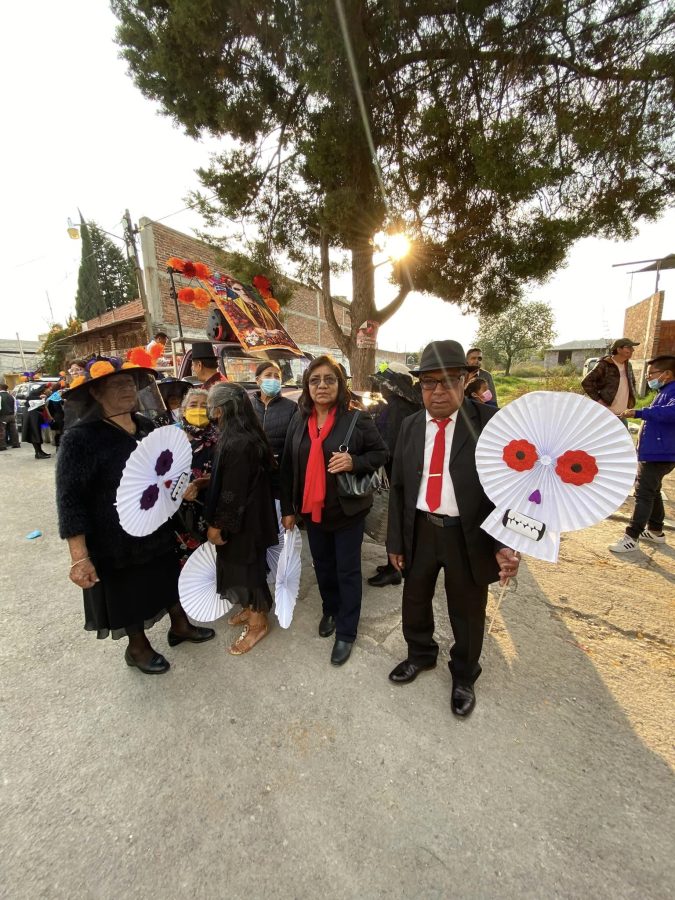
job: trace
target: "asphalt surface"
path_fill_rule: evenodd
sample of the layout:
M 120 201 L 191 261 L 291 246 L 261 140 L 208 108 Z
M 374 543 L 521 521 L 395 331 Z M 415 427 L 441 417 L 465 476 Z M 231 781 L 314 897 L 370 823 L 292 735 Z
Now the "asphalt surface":
M 165 621 L 155 626 L 150 639 L 172 662 L 170 674 L 152 678 L 130 669 L 123 662 L 124 642 L 98 641 L 82 629 L 81 594 L 68 580 L 68 548 L 58 539 L 53 494 L 54 459 L 36 463 L 26 445 L 0 455 L 2 507 L 0 748 L 2 752 L 2 814 L 0 818 L 0 896 L 10 898 L 317 898 L 663 898 L 675 896 L 673 763 L 675 553 L 668 546 L 616 560 L 604 548 L 622 532 L 620 519 L 565 538 L 558 567 L 535 562 L 524 565 L 517 592 L 507 595 L 485 647 L 476 711 L 464 722 L 449 712 L 450 678 L 445 663 L 406 687 L 390 685 L 386 674 L 406 653 L 400 630 L 400 588 L 366 589 L 360 635 L 350 661 L 340 670 L 329 666 L 331 643 L 316 633 L 321 609 L 308 560 L 294 621 L 287 632 L 277 626 L 253 652 L 237 659 L 225 652 L 236 631 L 219 622 L 214 642 L 167 648 Z M 449 645 L 447 615 L 438 596 L 438 631 L 445 662 Z M 364 546 L 364 577 L 384 558 L 381 547 Z M 34 541 L 25 537 L 36 528 L 44 535 Z

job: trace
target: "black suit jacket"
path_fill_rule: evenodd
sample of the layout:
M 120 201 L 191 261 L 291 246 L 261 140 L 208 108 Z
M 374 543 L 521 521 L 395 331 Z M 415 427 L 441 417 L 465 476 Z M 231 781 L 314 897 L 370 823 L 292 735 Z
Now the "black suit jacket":
M 303 480 L 300 470 L 299 454 L 300 444 L 307 429 L 307 418 L 298 410 L 289 426 L 281 462 L 280 493 L 281 512 L 283 516 L 299 514 L 302 506 L 301 484 Z M 389 456 L 387 448 L 372 419 L 367 413 L 361 412 L 350 440 L 349 452 L 353 461 L 353 474 L 359 475 L 373 472 L 385 464 Z M 333 428 L 323 444 L 324 457 L 327 463 L 332 452 L 336 452 L 343 443 L 352 420 L 354 412 L 338 412 Z M 340 505 L 345 515 L 355 515 L 370 508 L 373 502 L 372 496 L 358 497 L 339 497 Z M 326 478 L 337 477 L 327 473 Z
M 449 464 L 473 579 L 478 584 L 488 584 L 497 580 L 499 568 L 495 559 L 495 552 L 503 546 L 479 527 L 495 507 L 485 494 L 479 480 L 475 462 L 475 447 L 481 431 L 497 410 L 492 407 L 465 399 L 457 414 Z M 408 569 L 413 558 L 414 532 L 417 499 L 423 471 L 426 421 L 426 410 L 422 410 L 403 421 L 395 452 L 390 489 L 387 549 L 389 553 L 403 555 Z

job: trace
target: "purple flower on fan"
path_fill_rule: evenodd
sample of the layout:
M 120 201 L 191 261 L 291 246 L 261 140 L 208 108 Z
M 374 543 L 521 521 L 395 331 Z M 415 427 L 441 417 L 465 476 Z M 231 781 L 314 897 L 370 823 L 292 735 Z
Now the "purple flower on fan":
M 159 489 L 157 485 L 151 483 L 143 492 L 140 499 L 140 508 L 145 511 L 151 509 L 155 504 L 159 496 Z
M 167 449 L 160 453 L 155 464 L 155 470 L 158 476 L 161 476 L 167 473 L 170 469 L 173 463 L 173 453 Z

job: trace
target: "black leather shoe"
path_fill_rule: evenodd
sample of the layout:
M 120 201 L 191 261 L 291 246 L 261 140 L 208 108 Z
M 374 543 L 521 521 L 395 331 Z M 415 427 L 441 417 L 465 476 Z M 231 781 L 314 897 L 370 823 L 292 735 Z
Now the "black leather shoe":
M 335 631 L 336 625 L 334 616 L 330 615 L 324 615 L 319 624 L 319 635 L 322 637 L 330 637 Z
M 35 457 L 37 459 L 46 459 L 51 458 L 51 454 L 48 454 L 42 451 L 38 452 L 36 452 Z
M 341 666 L 348 660 L 351 654 L 353 643 L 344 641 L 338 639 L 335 641 L 331 656 L 331 664 L 335 666 Z
M 388 564 L 384 565 L 378 565 L 376 568 L 376 572 L 379 573 L 389 569 L 390 565 L 391 564 Z
M 436 661 L 432 664 L 423 666 L 414 663 L 406 659 L 395 667 L 388 676 L 390 681 L 399 684 L 405 684 L 410 683 L 415 680 L 419 673 L 423 671 L 430 670 L 436 667 Z
M 472 711 L 475 706 L 476 700 L 473 686 L 469 684 L 463 684 L 453 680 L 451 699 L 451 707 L 454 714 L 460 717 L 467 717 Z
M 125 660 L 128 666 L 138 668 L 142 673 L 150 675 L 158 674 L 162 674 L 166 672 L 170 669 L 170 664 L 166 658 L 159 653 L 155 653 L 147 664 L 142 664 L 134 660 L 128 649 L 125 652 Z
M 392 585 L 400 585 L 402 581 L 401 573 L 392 567 L 386 567 L 376 575 L 368 578 L 368 583 L 369 585 L 378 587 Z
M 183 642 L 200 643 L 213 639 L 216 633 L 213 629 L 199 626 L 194 626 L 192 636 L 181 636 L 176 634 L 170 630 L 167 635 L 168 644 L 172 647 L 177 645 Z

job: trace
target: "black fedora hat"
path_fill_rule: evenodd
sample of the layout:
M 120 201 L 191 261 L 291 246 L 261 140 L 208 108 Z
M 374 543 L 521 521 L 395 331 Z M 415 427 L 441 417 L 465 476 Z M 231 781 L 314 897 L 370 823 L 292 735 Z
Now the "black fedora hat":
M 195 342 L 192 346 L 192 359 L 205 362 L 212 362 L 214 365 L 217 364 L 217 359 L 212 346 L 211 342 Z
M 464 349 L 459 342 L 451 340 L 430 342 L 423 350 L 420 362 L 417 368 L 411 370 L 411 374 L 416 376 L 430 371 L 457 368 L 473 371 L 477 367 L 471 367 L 467 365 Z

